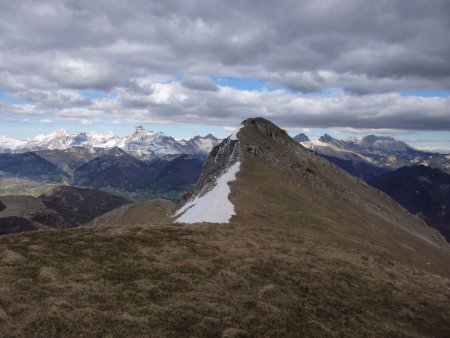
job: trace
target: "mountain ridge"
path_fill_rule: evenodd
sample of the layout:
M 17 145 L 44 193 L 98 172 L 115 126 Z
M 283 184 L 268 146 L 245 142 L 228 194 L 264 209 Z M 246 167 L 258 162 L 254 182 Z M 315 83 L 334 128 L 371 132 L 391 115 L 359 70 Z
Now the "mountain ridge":
M 285 130 L 281 129 L 269 121 L 262 118 L 256 118 L 243 121 L 242 126 L 238 131 L 214 148 L 204 166 L 201 176 L 194 189 L 187 194 L 182 202 L 177 205 L 177 210 L 185 203 L 205 194 L 223 173 L 225 168 L 229 168 L 234 162 L 241 161 L 241 168 L 236 174 L 238 178 L 242 176 L 248 163 L 259 162 L 262 167 L 273 168 L 272 171 L 282 172 L 293 176 L 294 180 L 303 180 L 305 184 L 310 186 L 315 190 L 314 195 L 326 201 L 333 196 L 348 203 L 357 205 L 390 223 L 392 222 L 404 230 L 432 242 L 436 240 L 445 247 L 448 245 L 437 231 L 428 227 L 417 218 L 411 216 L 390 197 L 373 188 L 309 150 L 290 137 Z M 409 228 L 398 222 L 398 217 L 408 217 L 414 226 Z M 250 199 L 243 202 L 233 204 L 238 208 L 248 204 Z M 231 187 L 243 184 L 241 179 L 239 184 L 236 180 L 230 183 Z M 396 216 L 391 216 L 387 210 L 395 210 Z M 422 229 L 427 234 L 423 238 Z M 317 191 L 321 191 L 321 195 L 317 195 Z M 233 190 L 229 196 L 233 196 Z M 365 200 L 360 196 L 364 196 Z
M 190 139 L 178 141 L 172 137 L 168 136 L 161 132 L 154 132 L 146 130 L 143 126 L 138 126 L 133 129 L 130 135 L 122 137 L 112 132 L 99 133 L 93 132 L 86 132 L 72 133 L 66 130 L 62 129 L 57 130 L 49 134 L 44 134 L 38 135 L 29 140 L 18 140 L 0 136 L 0 151 L 5 152 L 18 152 L 20 153 L 34 151 L 59 150 L 65 150 L 72 147 L 81 147 L 89 149 L 93 149 L 97 148 L 104 149 L 118 147 L 127 151 L 142 154 L 162 156 L 173 154 L 186 154 L 195 155 L 201 157 L 206 157 L 210 150 L 220 141 L 210 133 L 203 137 L 198 135 Z
M 421 164 L 440 169 L 450 173 L 450 160 L 448 155 L 419 150 L 402 141 L 396 139 L 390 136 L 384 136 L 368 135 L 361 138 L 350 138 L 339 140 L 325 133 L 318 141 L 301 142 L 306 147 L 320 154 L 337 158 L 341 160 L 350 160 L 360 162 L 392 170 L 404 166 Z M 349 153 L 354 155 L 349 157 Z

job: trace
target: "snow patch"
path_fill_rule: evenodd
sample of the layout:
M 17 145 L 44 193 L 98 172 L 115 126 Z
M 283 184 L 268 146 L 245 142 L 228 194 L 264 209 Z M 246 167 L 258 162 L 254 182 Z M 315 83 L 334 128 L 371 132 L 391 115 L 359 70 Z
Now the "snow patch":
M 240 127 L 234 130 L 234 131 L 229 137 L 230 140 L 238 140 L 237 135 L 243 126 L 241 125 Z
M 177 223 L 199 223 L 203 222 L 216 223 L 228 223 L 233 215 L 235 215 L 234 205 L 229 201 L 228 197 L 231 191 L 228 183 L 233 181 L 236 179 L 236 175 L 240 168 L 240 162 L 236 162 L 227 169 L 216 181 L 214 188 L 202 196 L 196 196 L 195 199 L 187 203 L 174 214 L 175 217 L 180 216 L 174 221 Z

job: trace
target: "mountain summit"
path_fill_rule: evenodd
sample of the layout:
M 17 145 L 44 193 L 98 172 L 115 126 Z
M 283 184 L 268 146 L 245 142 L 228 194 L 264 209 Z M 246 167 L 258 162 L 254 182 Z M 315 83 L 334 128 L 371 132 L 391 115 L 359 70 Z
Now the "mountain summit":
M 407 250 L 401 249 L 400 243 L 404 243 L 404 247 L 409 246 L 413 243 L 424 245 L 431 251 L 444 249 L 449 250 L 448 244 L 439 233 L 424 224 L 421 220 L 407 212 L 389 197 L 307 149 L 290 137 L 286 132 L 264 118 L 252 118 L 244 121 L 240 129 L 213 149 L 204 166 L 203 171 L 194 189 L 187 194 L 177 206 L 174 215 L 176 222 L 187 223 L 216 222 L 221 223 L 237 223 L 260 220 L 290 218 L 293 226 L 307 226 L 311 223 L 321 223 L 338 236 L 346 234 L 365 240 L 369 240 L 388 249 L 407 255 Z M 384 236 L 388 231 L 392 235 Z

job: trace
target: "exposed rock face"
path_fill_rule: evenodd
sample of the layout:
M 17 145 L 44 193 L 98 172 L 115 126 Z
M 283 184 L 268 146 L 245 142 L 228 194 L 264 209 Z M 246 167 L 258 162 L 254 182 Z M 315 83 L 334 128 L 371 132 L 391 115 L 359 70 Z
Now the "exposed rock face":
M 259 157 L 268 160 L 270 165 L 283 170 L 297 170 L 303 174 L 309 175 L 305 166 L 292 162 L 290 157 L 286 156 L 281 156 L 279 151 L 271 148 L 270 144 L 274 141 L 282 148 L 297 149 L 301 151 L 304 158 L 319 157 L 302 146 L 288 135 L 286 131 L 278 127 L 269 121 L 263 118 L 251 118 L 242 122 L 241 128 L 236 134 L 229 137 L 224 140 L 212 150 L 203 168 L 202 173 L 195 187 L 190 191 L 184 195 L 176 206 L 175 210 L 180 209 L 183 205 L 197 197 L 204 195 L 213 188 L 216 183 L 216 179 L 222 175 L 228 168 L 238 161 L 248 156 L 253 157 Z M 311 176 L 311 180 L 315 179 L 315 176 Z M 271 141 L 266 140 L 268 136 Z
M 277 150 L 272 150 L 270 145 L 265 146 L 268 137 L 283 147 L 290 149 L 301 149 L 304 158 L 315 157 L 319 157 L 302 146 L 288 135 L 286 131 L 278 127 L 269 121 L 263 118 L 251 118 L 242 122 L 242 127 L 238 132 L 224 140 L 212 150 L 203 168 L 202 173 L 195 187 L 190 191 L 184 195 L 176 206 L 175 210 L 180 209 L 183 205 L 197 197 L 204 195 L 214 187 L 216 183 L 216 179 L 222 175 L 228 168 L 238 161 L 248 156 L 265 158 L 273 166 L 283 170 L 297 170 L 305 175 L 309 175 L 306 169 L 306 166 L 293 163 L 288 156 L 281 156 Z M 310 177 L 315 180 L 315 175 Z
M 176 206 L 176 210 L 182 207 L 187 202 L 198 196 L 203 196 L 214 187 L 217 178 L 221 176 L 229 167 L 238 161 L 239 157 L 239 141 L 230 137 L 221 142 L 220 144 L 213 148 L 203 167 L 201 175 L 194 188 L 184 195 Z

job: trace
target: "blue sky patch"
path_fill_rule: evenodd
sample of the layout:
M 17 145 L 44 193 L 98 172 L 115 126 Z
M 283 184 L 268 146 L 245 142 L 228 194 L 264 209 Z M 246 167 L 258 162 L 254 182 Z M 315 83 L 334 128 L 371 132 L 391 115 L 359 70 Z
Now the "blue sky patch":
M 110 99 L 118 97 L 116 93 L 110 93 L 102 91 L 96 90 L 81 90 L 80 93 L 83 96 L 89 99 L 94 100 L 102 99 L 106 98 L 110 98 Z
M 257 91 L 266 90 L 270 91 L 282 89 L 287 89 L 284 87 L 272 84 L 266 81 L 255 78 L 247 77 L 233 77 L 225 76 L 227 77 L 220 76 L 216 76 L 211 78 L 215 84 L 219 86 L 224 86 L 234 88 L 240 90 L 253 91 Z
M 426 89 L 416 90 L 412 90 L 402 91 L 400 92 L 402 96 L 412 96 L 431 97 L 441 97 L 445 98 L 450 97 L 450 91 L 448 90 L 440 90 L 428 88 Z

